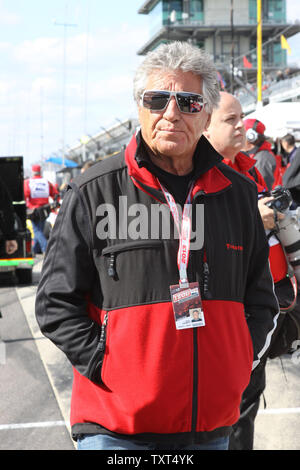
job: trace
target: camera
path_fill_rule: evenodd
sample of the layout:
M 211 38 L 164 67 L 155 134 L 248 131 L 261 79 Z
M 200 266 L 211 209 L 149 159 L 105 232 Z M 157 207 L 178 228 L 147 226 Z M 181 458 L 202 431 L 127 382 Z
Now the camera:
M 276 228 L 274 231 L 276 235 L 283 247 L 290 265 L 293 269 L 296 278 L 299 284 L 300 282 L 300 206 L 295 210 L 290 210 L 291 203 L 293 202 L 290 191 L 281 187 L 277 187 L 268 194 L 275 198 L 265 205 L 275 210 L 275 220 L 276 218 L 276 211 L 284 213 L 285 217 L 281 220 L 277 220 L 276 224 Z
M 275 189 L 269 192 L 269 195 L 273 197 L 274 199 L 266 204 L 267 206 L 276 210 L 280 212 L 285 212 L 291 205 L 293 201 L 290 191 L 287 189 L 282 188 L 281 186 L 277 186 Z

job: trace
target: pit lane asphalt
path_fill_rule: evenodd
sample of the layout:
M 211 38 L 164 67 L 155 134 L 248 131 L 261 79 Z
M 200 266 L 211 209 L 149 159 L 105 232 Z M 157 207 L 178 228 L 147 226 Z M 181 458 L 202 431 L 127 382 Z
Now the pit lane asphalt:
M 72 371 L 68 362 L 50 342 L 42 336 L 35 321 L 34 314 L 34 307 L 35 297 L 42 261 L 41 257 L 35 261 L 32 286 L 20 287 L 0 287 L 0 307 L 2 314 L 0 321 L 0 339 L 5 346 L 6 357 L 0 361 L 0 450 L 75 450 L 69 431 L 69 404 L 72 379 Z
M 43 337 L 36 322 L 34 311 L 35 296 L 43 259 L 39 258 L 35 260 L 33 284 L 29 286 L 8 287 L 0 286 L 0 307 L 3 316 L 0 320 L 0 338 L 4 343 L 6 351 L 6 359 L 4 364 L 0 364 L 0 450 L 75 450 L 76 446 L 70 435 L 69 418 L 72 381 L 72 368 L 63 354 L 47 339 Z M 267 366 L 267 386 L 264 393 L 266 408 L 263 400 L 256 420 L 254 450 L 300 450 L 300 349 L 299 352 L 268 361 Z

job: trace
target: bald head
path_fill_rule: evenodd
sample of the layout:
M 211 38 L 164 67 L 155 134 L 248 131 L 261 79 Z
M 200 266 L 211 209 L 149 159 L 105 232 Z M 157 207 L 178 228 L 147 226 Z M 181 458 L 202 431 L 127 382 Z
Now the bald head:
M 218 108 L 215 108 L 212 114 L 210 124 L 208 128 L 204 133 L 212 145 L 223 157 L 234 161 L 236 154 L 244 147 L 245 141 L 245 131 L 243 121 L 244 115 L 239 100 L 229 93 L 225 92 L 220 92 L 220 102 Z

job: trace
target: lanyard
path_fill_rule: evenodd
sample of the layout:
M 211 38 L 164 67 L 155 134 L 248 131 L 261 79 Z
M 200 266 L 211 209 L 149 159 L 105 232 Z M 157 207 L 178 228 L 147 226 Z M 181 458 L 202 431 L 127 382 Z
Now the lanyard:
M 180 287 L 188 287 L 187 269 L 188 265 L 190 246 L 191 224 L 191 212 L 192 208 L 191 199 L 191 195 L 194 185 L 191 185 L 184 207 L 182 218 L 181 222 L 179 218 L 179 213 L 177 205 L 173 197 L 161 183 L 159 182 L 160 185 L 170 209 L 179 234 L 180 240 L 178 253 L 177 260 L 180 278 Z

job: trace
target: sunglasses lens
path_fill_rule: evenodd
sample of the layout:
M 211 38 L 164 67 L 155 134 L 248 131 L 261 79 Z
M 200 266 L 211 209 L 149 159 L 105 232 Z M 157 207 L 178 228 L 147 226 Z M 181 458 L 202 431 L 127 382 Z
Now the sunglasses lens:
M 148 109 L 153 110 L 158 110 L 156 111 L 162 110 L 165 108 L 169 99 L 169 93 L 165 92 L 150 91 L 146 91 L 143 96 L 143 106 Z
M 179 108 L 181 112 L 191 114 L 196 113 L 200 113 L 203 108 L 203 97 L 198 94 L 186 92 L 176 92 L 176 98 Z M 153 111 L 163 111 L 166 107 L 170 99 L 170 92 L 166 91 L 153 91 L 149 90 L 144 92 L 143 97 L 143 101 L 142 103 L 144 107 Z
M 203 107 L 203 99 L 201 95 L 190 93 L 177 93 L 177 101 L 181 112 L 186 113 L 198 113 L 202 111 Z

